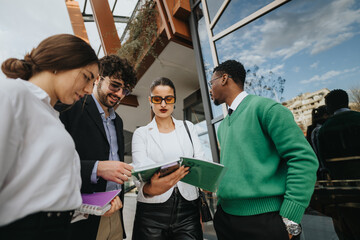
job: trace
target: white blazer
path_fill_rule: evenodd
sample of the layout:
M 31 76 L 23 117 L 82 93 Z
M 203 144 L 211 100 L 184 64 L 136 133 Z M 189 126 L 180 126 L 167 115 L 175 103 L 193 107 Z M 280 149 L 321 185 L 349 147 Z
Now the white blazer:
M 134 132 L 132 140 L 132 157 L 134 169 L 152 164 L 169 161 L 169 159 L 165 159 L 163 152 L 167 150 L 161 146 L 160 135 L 155 119 L 155 118 L 147 125 L 139 128 Z M 194 126 L 190 121 L 186 121 L 190 132 L 193 143 L 193 147 L 185 127 L 183 121 L 177 120 L 173 118 L 173 121 L 175 125 L 175 132 L 178 139 L 177 143 L 181 143 L 180 146 L 184 157 L 192 157 L 205 160 L 205 156 L 196 131 Z M 162 203 L 168 200 L 172 193 L 173 187 L 163 194 L 151 197 L 145 197 L 142 191 L 144 184 L 139 181 L 134 181 L 139 191 L 137 198 L 138 202 L 151 203 Z M 182 196 L 189 201 L 194 200 L 198 198 L 198 190 L 194 186 L 178 181 L 177 186 Z

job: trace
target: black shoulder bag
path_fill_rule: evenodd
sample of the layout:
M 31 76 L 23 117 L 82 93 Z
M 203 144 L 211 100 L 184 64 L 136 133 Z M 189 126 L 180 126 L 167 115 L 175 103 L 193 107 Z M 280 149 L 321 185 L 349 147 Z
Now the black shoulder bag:
M 206 199 L 204 192 L 201 191 L 198 187 L 200 202 L 199 206 L 200 210 L 201 218 L 202 222 L 207 222 L 212 220 L 212 218 L 210 210 L 208 205 Z M 185 120 L 183 122 L 191 142 L 193 149 L 193 154 L 194 152 L 194 147 L 193 143 L 189 129 Z

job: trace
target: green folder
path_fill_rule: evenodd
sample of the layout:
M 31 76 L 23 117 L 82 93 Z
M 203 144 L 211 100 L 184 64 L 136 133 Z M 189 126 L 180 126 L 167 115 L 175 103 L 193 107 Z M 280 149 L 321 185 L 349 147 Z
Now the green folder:
M 154 174 L 159 171 L 162 166 L 170 166 L 173 164 L 179 163 L 181 166 L 184 165 L 190 167 L 189 172 L 181 181 L 208 191 L 215 192 L 218 188 L 221 180 L 225 173 L 227 169 L 221 164 L 216 163 L 198 159 L 182 157 L 181 156 L 180 160 L 154 164 L 150 165 L 137 169 L 133 169 L 132 175 L 139 180 L 143 182 L 149 181 Z
M 181 165 L 189 166 L 190 168 L 189 172 L 181 181 L 192 185 L 211 192 L 216 192 L 223 177 L 227 169 L 224 165 L 216 163 L 198 159 L 181 157 L 180 162 L 181 160 Z

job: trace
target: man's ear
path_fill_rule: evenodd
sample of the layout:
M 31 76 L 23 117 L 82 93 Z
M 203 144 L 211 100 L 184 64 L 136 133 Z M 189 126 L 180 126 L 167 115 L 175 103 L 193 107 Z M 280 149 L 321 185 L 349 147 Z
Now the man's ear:
M 228 83 L 228 78 L 229 80 L 228 74 L 223 74 L 221 81 L 221 85 L 224 86 Z

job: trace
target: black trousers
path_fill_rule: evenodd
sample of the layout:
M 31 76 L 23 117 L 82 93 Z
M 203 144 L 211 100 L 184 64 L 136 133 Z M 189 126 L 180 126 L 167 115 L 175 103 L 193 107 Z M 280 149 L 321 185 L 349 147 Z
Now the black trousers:
M 9 239 L 14 240 L 40 240 L 44 239 L 59 240 L 64 240 L 68 239 L 70 222 L 74 211 L 65 211 L 63 212 L 41 212 L 32 214 L 25 217 L 21 219 L 15 221 L 7 225 L 0 227 L 0 238 L 5 240 Z
M 164 203 L 151 204 L 138 202 L 137 205 L 133 230 L 132 239 L 137 240 L 203 240 L 203 235 L 200 220 L 199 203 L 199 199 L 192 201 L 188 201 L 182 197 L 177 188 L 175 188 L 170 198 Z
M 271 212 L 257 215 L 247 216 L 237 216 L 228 214 L 224 212 L 220 205 L 219 205 L 215 214 L 214 219 L 214 225 L 218 240 L 265 240 L 289 240 L 288 233 L 284 224 L 281 217 L 278 212 Z M 296 240 L 300 239 L 300 235 L 292 238 L 292 240 Z

